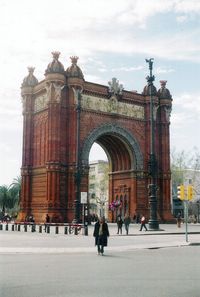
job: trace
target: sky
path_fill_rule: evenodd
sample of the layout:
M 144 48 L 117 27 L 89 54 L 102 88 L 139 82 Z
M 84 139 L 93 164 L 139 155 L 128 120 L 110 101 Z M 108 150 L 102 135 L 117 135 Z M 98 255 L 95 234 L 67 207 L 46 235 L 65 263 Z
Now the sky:
M 39 81 L 44 79 L 44 73 L 48 65 L 52 60 L 51 51 L 61 51 L 60 60 L 65 69 L 71 65 L 70 56 L 77 55 L 79 59 L 78 64 L 82 70 L 86 81 L 107 85 L 112 78 L 116 77 L 126 90 L 136 90 L 140 94 L 146 84 L 145 77 L 149 74 L 148 65 L 145 61 L 146 58 L 154 58 L 153 71 L 155 78 L 154 84 L 158 89 L 160 85 L 159 80 L 167 80 L 167 87 L 170 91 L 173 98 L 170 131 L 171 150 L 191 152 L 194 148 L 200 149 L 200 139 L 199 135 L 200 123 L 200 0 L 72 0 L 33 0 L 0 0 L 0 34 L 1 38 L 0 55 L 0 185 L 9 185 L 20 173 L 22 154 L 22 140 L 23 128 L 22 107 L 20 89 L 23 79 L 28 73 L 27 66 L 35 66 L 35 75 Z M 105 159 L 105 154 L 95 145 L 90 152 L 90 159 Z

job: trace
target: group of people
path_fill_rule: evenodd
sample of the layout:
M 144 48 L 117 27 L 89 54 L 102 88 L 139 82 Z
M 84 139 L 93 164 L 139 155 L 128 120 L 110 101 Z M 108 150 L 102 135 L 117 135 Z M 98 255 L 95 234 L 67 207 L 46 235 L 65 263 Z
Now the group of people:
M 120 215 L 117 216 L 117 234 L 122 234 L 122 230 L 123 222 L 124 224 L 126 233 L 128 236 L 129 230 L 129 226 L 131 222 L 131 219 L 129 215 L 127 213 L 124 218 L 124 221 L 122 220 L 122 216 Z M 140 221 L 140 231 L 144 230 L 143 229 L 143 228 L 147 231 L 146 223 L 146 219 L 144 215 L 142 215 Z

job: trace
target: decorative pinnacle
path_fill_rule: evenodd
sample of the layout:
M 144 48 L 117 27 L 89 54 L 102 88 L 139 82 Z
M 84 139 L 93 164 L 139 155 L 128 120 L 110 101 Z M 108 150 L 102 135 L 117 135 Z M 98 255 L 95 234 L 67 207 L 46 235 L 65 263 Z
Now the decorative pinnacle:
M 152 70 L 153 68 L 153 62 L 154 58 L 149 58 L 151 59 L 145 59 L 145 60 L 149 65 L 149 69 Z
M 28 68 L 27 66 L 29 74 L 32 75 L 33 75 L 35 68 L 36 67 L 29 66 Z
M 60 53 L 59 51 L 53 51 L 52 54 L 54 59 L 57 60 L 59 59 Z
M 160 80 L 160 82 L 161 88 L 165 88 L 166 86 L 167 80 Z
M 70 58 L 73 65 L 76 65 L 79 58 L 78 56 L 71 56 Z

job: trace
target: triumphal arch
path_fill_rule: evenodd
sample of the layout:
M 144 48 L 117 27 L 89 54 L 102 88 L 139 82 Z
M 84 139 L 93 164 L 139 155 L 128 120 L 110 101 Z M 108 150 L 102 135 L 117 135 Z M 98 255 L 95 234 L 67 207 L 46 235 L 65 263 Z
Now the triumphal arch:
M 77 64 L 78 56 L 71 57 L 71 66 L 65 69 L 59 59 L 59 52 L 53 52 L 53 59 L 46 68 L 44 80 L 39 82 L 33 74 L 34 68 L 28 68 L 29 72 L 28 76 L 24 78 L 21 89 L 23 108 L 23 148 L 21 173 L 22 177 L 21 202 L 21 209 L 18 219 L 23 221 L 27 215 L 33 214 L 37 223 L 44 221 L 47 212 L 55 222 L 69 222 L 74 218 L 76 211 L 80 212 L 80 192 L 88 192 L 89 154 L 94 142 L 100 144 L 107 154 L 109 165 L 109 203 L 118 201 L 124 212 L 128 212 L 131 216 L 136 212 L 145 214 L 148 218 L 149 210 L 148 186 L 149 180 L 150 128 L 150 96 L 153 96 L 155 125 L 154 129 L 155 147 L 155 152 L 157 163 L 157 173 L 156 177 L 157 191 L 157 213 L 160 220 L 166 221 L 171 219 L 170 202 L 170 151 L 169 136 L 170 116 L 172 100 L 170 93 L 166 86 L 166 81 L 162 81 L 158 91 L 154 85 L 150 95 L 149 84 L 145 85 L 142 93 L 125 90 L 116 78 L 111 79 L 107 86 L 86 81 L 80 68 Z M 110 209 L 109 214 L 110 221 L 115 221 L 114 212 Z

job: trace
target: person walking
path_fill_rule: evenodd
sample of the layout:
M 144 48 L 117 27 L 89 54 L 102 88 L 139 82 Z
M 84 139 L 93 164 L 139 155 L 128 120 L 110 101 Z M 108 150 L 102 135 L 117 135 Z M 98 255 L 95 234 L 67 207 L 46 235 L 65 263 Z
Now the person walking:
M 105 219 L 106 218 L 102 217 L 95 223 L 93 235 L 95 238 L 95 246 L 97 246 L 97 251 L 99 256 L 101 253 L 102 257 L 104 253 L 104 247 L 107 246 L 108 241 L 107 239 L 109 236 L 109 232 L 108 225 L 105 221 Z
M 140 230 L 141 232 L 144 227 L 145 231 L 147 231 L 147 228 L 145 222 L 146 224 L 146 219 L 144 215 L 142 215 L 141 218 L 141 223 Z
M 118 233 L 122 234 L 122 230 L 123 222 L 121 215 L 118 215 L 117 218 L 117 227 L 118 229 L 117 234 L 120 234 Z
M 126 214 L 124 219 L 124 223 L 127 236 L 129 232 L 129 226 L 131 222 L 130 216 L 127 214 Z

